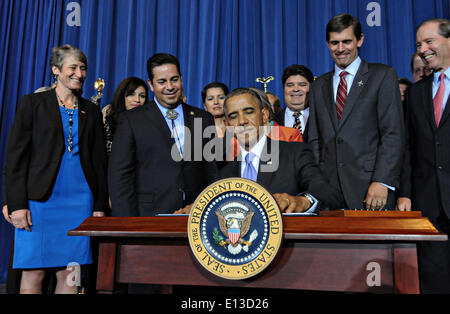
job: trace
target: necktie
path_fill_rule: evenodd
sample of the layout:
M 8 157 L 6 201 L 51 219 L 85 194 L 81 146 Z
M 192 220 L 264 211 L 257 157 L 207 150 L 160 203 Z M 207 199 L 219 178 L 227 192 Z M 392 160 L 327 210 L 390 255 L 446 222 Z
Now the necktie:
M 255 181 L 256 183 L 257 177 L 257 173 L 252 163 L 252 161 L 256 155 L 250 152 L 250 153 L 247 154 L 245 158 L 245 168 L 243 174 L 243 178 L 249 179 Z
M 301 113 L 298 111 L 296 111 L 293 115 L 295 120 L 294 123 L 293 128 L 298 129 L 302 134 L 302 124 L 300 118 Z
M 445 81 L 444 83 L 445 74 L 441 72 L 440 77 L 440 84 L 437 92 L 433 100 L 434 106 L 434 111 L 436 126 L 439 126 L 439 123 L 442 115 L 443 103 L 444 96 L 445 90 Z
M 348 73 L 344 71 L 340 73 L 340 81 L 338 87 L 336 99 L 336 104 L 337 116 L 338 120 L 340 120 L 343 112 L 347 96 L 347 83 L 345 79 L 345 77 Z
M 178 117 L 178 113 L 174 110 L 172 109 L 170 109 L 166 111 L 166 117 L 171 120 L 172 132 L 172 136 L 175 140 L 175 142 L 179 151 L 181 156 L 183 155 L 182 145 L 180 137 L 179 137 L 175 123 L 175 121 Z

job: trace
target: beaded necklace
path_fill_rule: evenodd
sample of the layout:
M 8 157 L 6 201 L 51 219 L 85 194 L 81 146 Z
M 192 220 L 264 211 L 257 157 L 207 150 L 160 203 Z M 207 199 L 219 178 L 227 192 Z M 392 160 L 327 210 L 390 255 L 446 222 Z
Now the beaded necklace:
M 66 113 L 69 117 L 69 129 L 68 146 L 68 150 L 71 154 L 73 150 L 73 137 L 72 133 L 73 119 L 73 115 L 76 109 L 78 109 L 78 100 L 76 99 L 75 103 L 72 110 L 67 109 L 64 103 L 57 93 L 55 94 L 62 105 Z

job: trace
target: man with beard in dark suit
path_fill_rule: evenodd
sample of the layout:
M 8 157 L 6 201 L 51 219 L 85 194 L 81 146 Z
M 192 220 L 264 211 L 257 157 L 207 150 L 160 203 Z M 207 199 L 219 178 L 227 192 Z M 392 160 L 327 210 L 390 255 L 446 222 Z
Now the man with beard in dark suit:
M 450 90 L 450 21 L 445 19 L 432 19 L 424 22 L 417 27 L 416 40 L 417 52 L 424 61 L 435 72 L 412 85 L 408 90 L 407 129 L 408 130 L 409 172 L 411 185 L 409 189 L 412 209 L 421 211 L 436 227 L 441 233 L 450 234 L 450 106 L 449 98 Z M 450 253 L 448 241 L 444 242 L 429 242 L 419 243 L 419 276 L 421 284 L 421 293 L 450 293 Z
M 224 105 L 225 116 L 228 124 L 233 129 L 240 146 L 240 153 L 233 161 L 229 161 L 221 170 L 219 175 L 223 178 L 238 177 L 250 179 L 260 184 L 272 193 L 282 212 L 313 212 L 319 209 L 319 206 L 325 207 L 329 205 L 338 206 L 342 201 L 339 191 L 331 187 L 322 176 L 314 161 L 312 152 L 308 144 L 297 142 L 288 142 L 274 140 L 267 136 L 266 124 L 269 118 L 269 113 L 267 109 L 269 102 L 264 93 L 252 88 L 238 88 L 227 95 Z
M 147 61 L 148 82 L 155 98 L 148 104 L 123 112 L 119 117 L 109 164 L 109 188 L 113 216 L 150 216 L 171 213 L 192 203 L 200 192 L 217 178 L 217 168 L 215 162 L 207 162 L 202 154 L 204 145 L 211 139 L 203 138 L 204 129 L 208 127 L 214 131 L 214 121 L 212 115 L 205 111 L 188 105 L 181 102 L 182 92 L 182 77 L 178 59 L 170 54 L 160 53 L 153 56 Z M 201 149 L 200 155 L 194 149 Z

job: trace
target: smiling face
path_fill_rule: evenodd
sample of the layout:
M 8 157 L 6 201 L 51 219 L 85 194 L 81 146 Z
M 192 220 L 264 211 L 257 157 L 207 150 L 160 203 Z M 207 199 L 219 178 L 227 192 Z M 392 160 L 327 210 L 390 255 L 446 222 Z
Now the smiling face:
M 352 63 L 358 56 L 358 50 L 362 45 L 364 41 L 364 37 L 363 33 L 358 41 L 351 26 L 350 26 L 340 32 L 329 32 L 329 39 L 327 43 L 331 56 L 336 64 L 339 68 L 344 69 Z
M 285 103 L 291 110 L 296 111 L 302 110 L 308 107 L 308 96 L 310 89 L 310 83 L 306 78 L 301 75 L 293 75 L 288 77 L 284 85 L 284 97 Z
M 450 65 L 450 38 L 446 38 L 439 34 L 439 22 L 430 22 L 421 26 L 418 30 L 416 35 L 417 37 L 416 45 L 418 54 L 431 69 L 444 72 Z
M 413 64 L 413 68 L 412 72 L 413 82 L 416 82 L 429 75 L 434 72 L 432 72 L 432 71 L 426 63 L 425 64 L 423 60 L 418 54 L 414 59 Z
M 260 105 L 256 99 L 250 94 L 239 94 L 228 99 L 226 105 L 226 110 L 225 114 L 228 124 L 233 127 L 236 137 L 241 145 L 245 147 L 248 151 L 256 144 L 262 135 L 259 129 L 267 123 L 269 116 L 269 112 L 264 108 L 260 110 Z
M 64 60 L 63 64 L 60 70 L 57 66 L 53 66 L 52 69 L 53 73 L 58 77 L 57 81 L 58 89 L 62 88 L 67 89 L 74 91 L 78 91 L 82 89 L 87 73 L 87 69 L 86 65 L 73 55 L 69 54 Z
M 215 117 L 219 117 L 224 115 L 223 108 L 224 101 L 226 96 L 224 90 L 223 92 L 222 88 L 216 87 L 212 87 L 214 88 L 210 88 L 206 91 L 206 95 L 204 104 L 205 110 L 212 114 Z
M 174 108 L 180 103 L 182 92 L 182 78 L 176 66 L 176 65 L 168 63 L 160 66 L 157 66 L 152 69 L 153 73 L 153 77 L 152 81 L 148 80 L 149 85 L 156 98 L 161 105 L 167 108 Z
M 144 87 L 142 86 L 138 86 L 134 91 L 125 96 L 125 106 L 126 110 L 129 110 L 142 105 L 145 103 L 146 99 L 146 91 Z

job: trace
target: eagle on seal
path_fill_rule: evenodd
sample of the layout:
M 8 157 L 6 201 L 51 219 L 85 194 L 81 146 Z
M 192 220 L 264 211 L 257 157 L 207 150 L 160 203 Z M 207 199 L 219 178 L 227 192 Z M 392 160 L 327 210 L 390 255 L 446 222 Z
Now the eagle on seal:
M 231 244 L 231 246 L 235 247 L 239 244 L 249 245 L 248 241 L 244 241 L 243 239 L 250 229 L 251 223 L 254 213 L 252 210 L 246 216 L 242 218 L 231 215 L 227 215 L 227 217 L 222 216 L 222 214 L 218 211 L 216 211 L 221 232 L 228 237 L 227 238 L 224 244 L 226 245 Z

